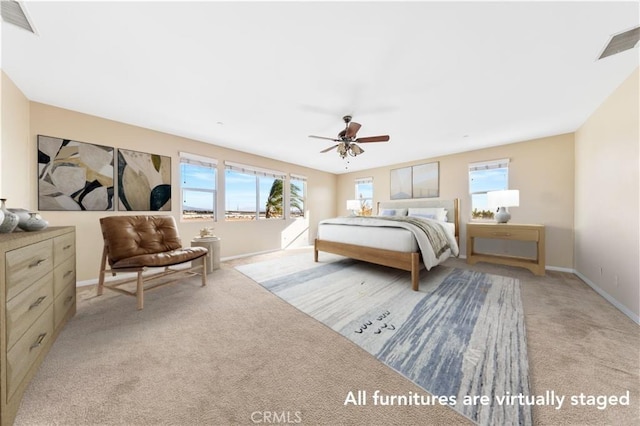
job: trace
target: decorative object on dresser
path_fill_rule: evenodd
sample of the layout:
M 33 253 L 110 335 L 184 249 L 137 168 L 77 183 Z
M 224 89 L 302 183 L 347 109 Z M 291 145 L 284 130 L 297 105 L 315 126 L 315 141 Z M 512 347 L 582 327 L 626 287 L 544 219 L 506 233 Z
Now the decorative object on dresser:
M 0 202 L 0 210 L 2 213 L 0 217 L 0 233 L 11 233 L 18 226 L 19 220 L 18 215 L 12 212 L 6 207 L 6 203 L 7 199 L 1 197 Z
M 23 224 L 29 219 L 30 215 L 30 211 L 26 209 L 22 208 L 8 208 L 8 210 L 18 215 L 19 221 L 18 223 L 18 227 Z
M 522 267 L 530 270 L 536 275 L 545 276 L 545 229 L 544 225 L 534 224 L 478 223 L 467 223 L 467 264 L 473 264 L 480 262 L 487 262 L 505 265 Z M 476 238 L 499 239 L 503 240 L 524 241 L 534 242 L 536 245 L 536 258 L 529 258 L 516 256 L 492 254 L 488 254 L 475 252 L 474 244 Z
M 208 254 L 208 250 L 203 247 L 183 248 L 181 242 L 174 217 L 169 215 L 157 216 L 138 215 L 140 216 L 112 216 L 101 218 L 100 223 L 104 242 L 104 246 L 99 275 L 97 294 L 102 295 L 104 287 L 127 295 L 136 297 L 138 310 L 144 309 L 144 291 L 175 282 L 162 280 L 144 287 L 144 283 L 179 273 L 193 275 L 200 269 L 202 276 L 202 287 L 206 286 L 206 269 L 203 263 L 184 269 L 173 269 L 169 267 L 200 259 Z M 105 274 L 130 273 L 137 273 L 135 278 L 129 278 L 105 284 Z M 142 275 L 150 268 L 163 268 L 163 271 L 144 277 Z M 132 291 L 118 287 L 136 282 L 136 290 Z M 109 265 L 107 269 L 107 260 Z
M 34 212 L 21 208 L 9 208 L 10 211 L 18 215 L 19 220 L 18 227 L 24 231 L 36 231 L 45 229 L 48 225 L 48 222 L 41 217 L 38 212 Z
M 45 229 L 48 225 L 48 222 L 41 217 L 37 212 L 28 212 L 28 218 L 24 221 L 21 220 L 19 224 L 18 223 L 19 228 L 25 231 L 31 232 L 32 231 L 37 231 Z
M 505 209 L 508 207 L 515 207 L 519 206 L 519 190 L 503 190 L 499 191 L 491 191 L 487 192 L 487 202 L 490 208 L 499 210 L 495 213 L 494 217 L 497 223 L 507 223 L 511 218 L 511 214 Z
M 66 321 L 76 313 L 75 227 L 51 227 L 43 231 L 26 233 L 20 232 L 0 235 L 0 317 L 4 320 L 0 332 L 0 426 L 7 426 L 12 424 L 24 392 Z

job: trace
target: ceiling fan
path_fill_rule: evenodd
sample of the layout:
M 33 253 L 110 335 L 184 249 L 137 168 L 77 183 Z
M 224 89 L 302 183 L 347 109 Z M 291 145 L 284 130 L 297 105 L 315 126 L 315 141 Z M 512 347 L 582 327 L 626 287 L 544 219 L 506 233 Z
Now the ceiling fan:
M 337 138 L 333 138 L 309 135 L 312 138 L 330 140 L 338 143 L 332 147 L 319 151 L 322 153 L 328 152 L 336 148 L 341 158 L 345 159 L 348 155 L 354 157 L 364 152 L 356 143 L 386 142 L 390 140 L 389 135 L 384 135 L 368 137 L 356 138 L 356 134 L 361 127 L 360 123 L 352 122 L 352 117 L 349 115 L 345 115 L 343 119 L 346 125 L 344 130 L 340 131 Z

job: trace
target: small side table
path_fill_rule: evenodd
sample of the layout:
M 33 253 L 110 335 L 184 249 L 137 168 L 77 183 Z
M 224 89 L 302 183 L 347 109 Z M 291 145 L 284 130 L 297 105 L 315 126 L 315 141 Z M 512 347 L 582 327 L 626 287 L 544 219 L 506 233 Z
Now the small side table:
M 220 268 L 220 238 L 216 237 L 206 237 L 204 238 L 196 238 L 191 241 L 191 246 L 194 247 L 198 246 L 200 247 L 204 247 L 208 249 L 208 253 L 204 260 L 206 261 L 206 267 L 207 273 L 211 273 L 214 270 Z M 203 259 L 198 259 L 192 262 L 194 266 L 200 265 L 203 261 Z
M 473 264 L 480 262 L 486 262 L 526 268 L 535 274 L 541 276 L 545 275 L 545 229 L 544 225 L 530 225 L 506 223 L 467 223 L 467 264 Z M 535 243 L 537 247 L 536 254 L 536 258 L 532 259 L 513 256 L 479 253 L 474 251 L 474 242 L 475 238 L 481 238 L 524 241 L 530 241 Z

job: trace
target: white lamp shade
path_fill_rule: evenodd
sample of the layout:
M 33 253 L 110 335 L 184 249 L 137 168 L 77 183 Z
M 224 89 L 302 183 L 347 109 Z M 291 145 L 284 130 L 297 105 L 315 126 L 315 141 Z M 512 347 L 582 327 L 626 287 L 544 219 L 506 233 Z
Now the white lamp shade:
M 360 210 L 360 201 L 358 200 L 347 200 L 346 205 L 346 209 L 349 210 Z
M 519 190 L 503 190 L 501 191 L 491 191 L 487 192 L 487 200 L 489 208 L 510 207 L 514 207 L 519 206 Z

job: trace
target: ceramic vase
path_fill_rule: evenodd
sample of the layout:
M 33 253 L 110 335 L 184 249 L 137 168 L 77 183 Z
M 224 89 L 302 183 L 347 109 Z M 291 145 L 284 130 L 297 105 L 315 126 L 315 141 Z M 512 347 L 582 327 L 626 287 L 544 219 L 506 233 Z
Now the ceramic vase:
M 44 229 L 48 226 L 48 222 L 39 216 L 37 212 L 29 212 L 29 218 L 23 223 L 19 224 L 20 229 L 30 232 L 31 231 L 38 231 Z
M 0 209 L 3 213 L 4 217 L 0 225 L 0 233 L 11 233 L 17 226 L 19 222 L 19 218 L 18 215 L 10 211 L 6 207 L 6 199 L 0 199 Z
M 21 208 L 8 208 L 9 211 L 15 214 L 17 214 L 19 219 L 18 226 L 19 227 L 25 223 L 29 218 L 30 217 L 29 210 Z

